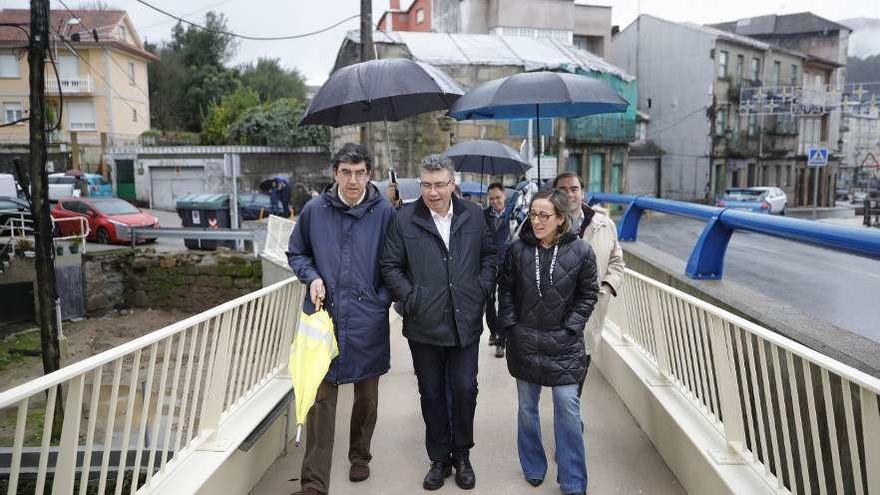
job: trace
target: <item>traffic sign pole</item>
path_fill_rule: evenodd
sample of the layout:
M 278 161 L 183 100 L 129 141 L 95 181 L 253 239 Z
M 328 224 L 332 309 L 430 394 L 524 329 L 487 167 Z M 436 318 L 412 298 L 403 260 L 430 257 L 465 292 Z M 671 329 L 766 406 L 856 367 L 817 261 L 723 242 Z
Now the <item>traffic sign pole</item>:
M 817 219 L 818 197 L 818 179 L 820 167 L 813 167 L 813 208 L 812 217 L 815 221 Z

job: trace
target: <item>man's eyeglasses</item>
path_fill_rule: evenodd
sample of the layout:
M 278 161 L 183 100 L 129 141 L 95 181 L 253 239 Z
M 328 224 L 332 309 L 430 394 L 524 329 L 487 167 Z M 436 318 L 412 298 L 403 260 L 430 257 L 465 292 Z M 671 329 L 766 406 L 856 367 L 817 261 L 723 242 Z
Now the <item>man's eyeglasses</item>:
M 336 172 L 345 179 L 349 179 L 354 176 L 358 180 L 363 180 L 369 175 L 369 171 L 365 170 L 358 170 L 354 171 L 347 169 L 340 169 Z
M 419 181 L 420 185 L 423 190 L 440 190 L 449 186 L 453 181 L 452 177 L 449 181 L 433 183 Z
M 558 187 L 557 189 L 563 192 L 570 193 L 577 193 L 583 190 L 581 186 L 572 186 L 567 188 L 565 187 Z
M 555 213 L 549 214 L 544 212 L 540 212 L 530 211 L 528 214 L 529 218 L 533 223 L 537 221 L 543 224 L 543 223 L 547 222 L 550 218 L 555 216 Z

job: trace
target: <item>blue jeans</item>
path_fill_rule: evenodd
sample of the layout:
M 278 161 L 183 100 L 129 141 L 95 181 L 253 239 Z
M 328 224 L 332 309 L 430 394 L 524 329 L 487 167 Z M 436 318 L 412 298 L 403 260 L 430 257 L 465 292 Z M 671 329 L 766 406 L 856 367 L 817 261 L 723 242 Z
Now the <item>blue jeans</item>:
M 554 430 L 556 453 L 558 468 L 557 482 L 564 493 L 579 493 L 585 491 L 587 486 L 586 453 L 583 431 L 578 384 L 551 387 L 554 407 Z M 548 467 L 547 460 L 542 444 L 539 411 L 539 400 L 542 386 L 517 379 L 518 403 L 518 453 L 525 479 L 544 479 Z

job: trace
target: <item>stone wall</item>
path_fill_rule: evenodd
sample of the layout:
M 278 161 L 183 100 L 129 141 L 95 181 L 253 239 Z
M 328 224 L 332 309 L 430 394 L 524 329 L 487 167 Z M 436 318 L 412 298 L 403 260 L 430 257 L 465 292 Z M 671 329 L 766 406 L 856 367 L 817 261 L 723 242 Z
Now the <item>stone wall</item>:
M 130 306 L 144 308 L 176 309 L 194 313 L 200 312 L 246 294 L 261 287 L 261 269 L 259 260 L 253 256 L 236 252 L 220 250 L 213 252 L 190 251 L 175 253 L 157 253 L 150 249 L 135 253 L 128 250 L 93 253 L 84 256 L 83 267 L 85 286 L 86 308 L 88 314 L 99 314 L 115 308 Z

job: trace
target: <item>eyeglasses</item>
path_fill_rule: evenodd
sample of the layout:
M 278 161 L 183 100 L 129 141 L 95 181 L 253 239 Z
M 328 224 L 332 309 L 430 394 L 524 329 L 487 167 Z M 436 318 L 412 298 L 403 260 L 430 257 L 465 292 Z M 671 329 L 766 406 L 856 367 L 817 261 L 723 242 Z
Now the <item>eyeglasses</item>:
M 430 190 L 440 190 L 446 188 L 453 182 L 452 178 L 445 182 L 439 182 L 435 183 L 425 182 L 420 181 L 420 185 L 422 189 L 427 191 Z
M 552 217 L 556 216 L 556 213 L 549 214 L 544 212 L 540 212 L 530 211 L 528 214 L 529 218 L 533 223 L 538 221 L 542 224 L 546 222 Z
M 563 192 L 570 193 L 577 193 L 583 190 L 581 186 L 572 186 L 567 188 L 565 187 L 558 187 L 557 189 Z
M 368 175 L 370 171 L 364 170 L 358 170 L 354 171 L 347 169 L 340 169 L 336 172 L 345 179 L 349 179 L 353 176 L 358 180 L 364 180 Z

